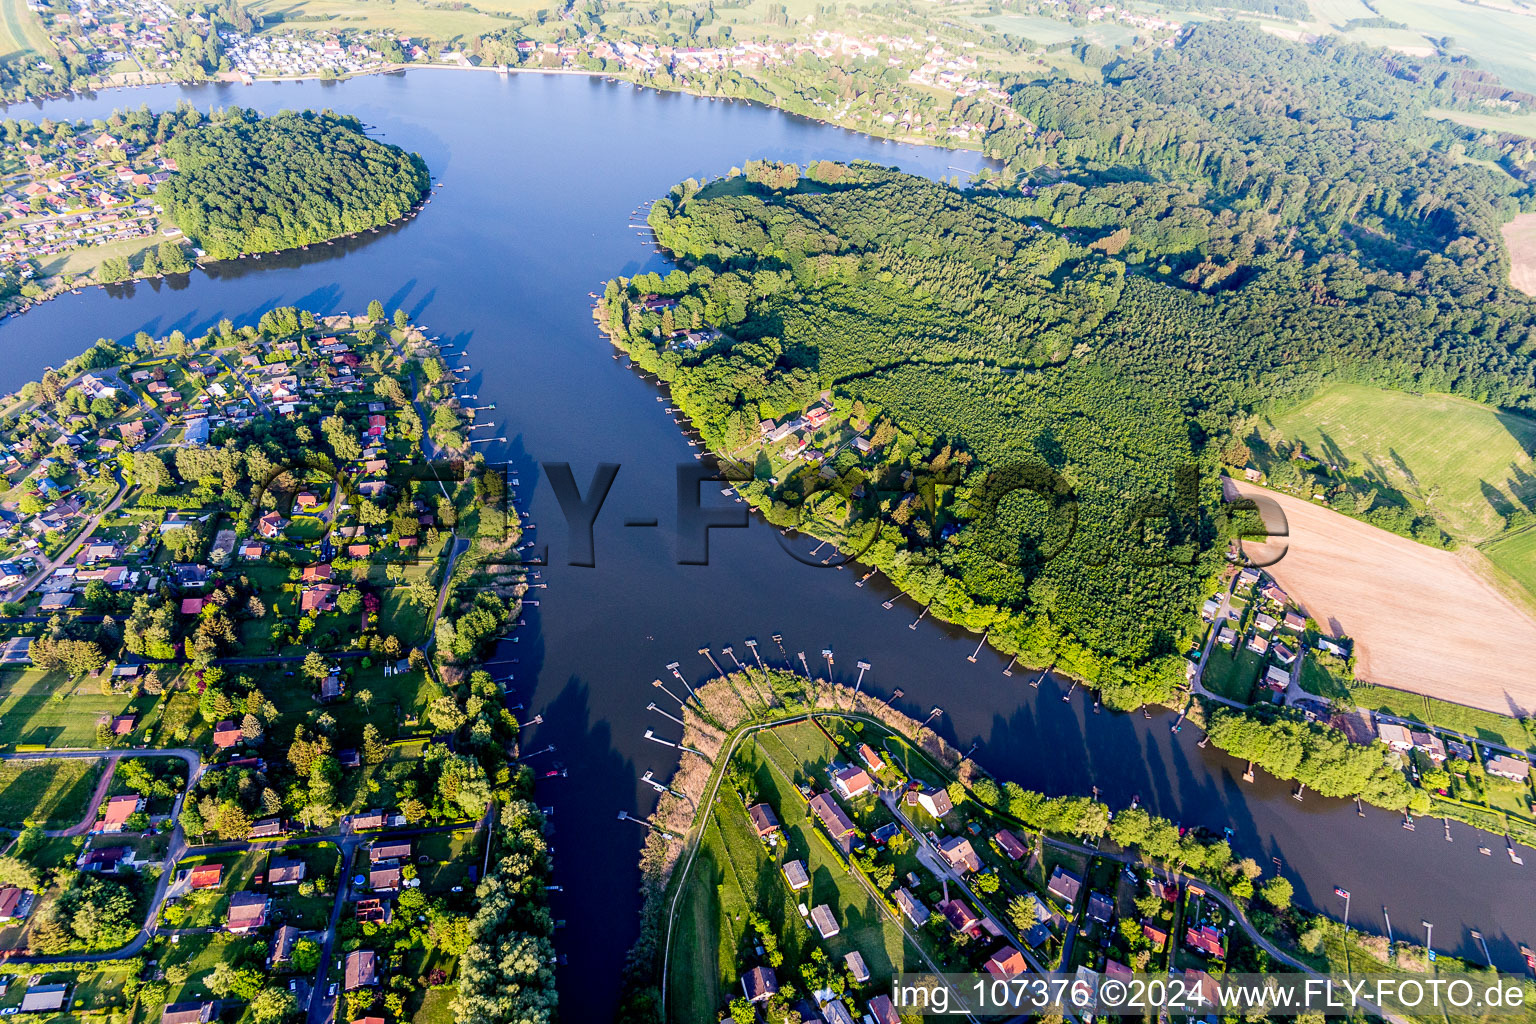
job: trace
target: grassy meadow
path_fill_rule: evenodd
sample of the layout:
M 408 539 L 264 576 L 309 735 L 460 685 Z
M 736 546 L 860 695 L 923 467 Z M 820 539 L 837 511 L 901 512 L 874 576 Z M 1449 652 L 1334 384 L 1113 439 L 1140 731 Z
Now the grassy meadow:
M 1509 414 L 1459 398 L 1440 395 L 1416 395 L 1355 385 L 1336 385 L 1269 419 L 1287 437 L 1304 441 L 1308 453 L 1403 494 L 1416 505 L 1430 508 L 1447 531 L 1461 540 L 1476 543 L 1498 536 L 1504 525 L 1502 514 L 1517 508 L 1536 506 L 1536 420 Z
M 62 829 L 78 824 L 88 808 L 91 798 L 106 763 L 97 757 L 0 762 L 0 827 L 19 828 L 28 822 L 37 822 L 47 829 Z
M 38 15 L 28 9 L 26 0 L 0 0 L 0 60 L 9 61 L 30 55 L 34 57 L 52 53 L 53 49 Z

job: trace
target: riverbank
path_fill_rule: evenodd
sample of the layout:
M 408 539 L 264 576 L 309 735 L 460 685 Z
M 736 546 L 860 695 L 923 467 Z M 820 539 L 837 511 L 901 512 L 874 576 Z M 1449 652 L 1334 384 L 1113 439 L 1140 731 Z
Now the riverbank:
M 1277 876 L 1266 882 L 1256 861 L 1236 858 L 1221 836 L 1198 837 L 1133 807 L 1115 812 L 1095 799 L 1051 798 L 996 780 L 917 721 L 846 685 L 764 668 L 730 673 L 697 688 L 678 706 L 684 722 L 680 763 L 652 817 L 642 865 L 646 880 L 641 937 L 627 963 L 623 1020 L 633 1024 L 698 1019 L 718 1009 L 752 959 L 713 967 L 715 950 L 743 947 L 723 933 L 737 920 L 765 947 L 778 985 L 814 966 L 805 950 L 827 948 L 834 963 L 849 942 L 848 923 L 858 921 L 864 956 L 882 960 L 870 984 L 878 989 L 884 968 L 977 972 L 979 966 L 944 944 L 927 947 L 926 932 L 903 926 L 916 892 L 921 910 L 927 872 L 946 881 L 945 897 L 966 900 L 1038 971 L 1105 970 L 1105 956 L 1142 972 L 1202 970 L 1345 972 L 1352 952 L 1364 961 L 1367 948 L 1384 954 L 1379 973 L 1423 973 L 1429 962 L 1409 943 L 1366 942 L 1322 915 L 1307 914 L 1290 905 L 1291 882 Z M 1109 913 L 1138 913 L 1162 940 L 1147 941 L 1085 912 L 1086 880 L 1111 888 L 1121 868 L 1145 873 L 1139 885 L 1180 891 L 1171 913 L 1127 898 L 1124 881 Z M 779 916 L 773 888 L 808 856 L 812 886 L 788 897 L 808 905 L 821 904 L 846 927 L 817 943 L 790 914 Z M 843 764 L 859 771 L 854 787 L 874 786 L 879 800 L 843 788 L 835 801 L 853 816 L 855 842 L 840 855 L 827 812 L 804 804 Z M 1220 925 L 1220 957 L 1192 961 L 1181 939 L 1204 899 L 1215 899 L 1233 920 Z M 867 915 L 878 910 L 917 965 L 872 948 Z M 962 841 L 973 866 L 950 869 L 942 852 Z M 914 786 L 942 801 L 908 800 L 904 812 L 894 798 Z M 827 873 L 857 880 L 857 888 L 827 887 Z M 1018 914 L 1019 906 L 1050 908 L 1049 918 Z M 1055 886 L 1062 870 L 1078 880 L 1069 890 Z M 1112 935 L 1098 953 L 1096 920 Z M 971 947 L 971 959 L 993 948 L 984 941 Z M 1440 963 L 1441 969 L 1476 971 L 1477 967 Z M 1094 865 L 1116 865 L 1107 876 Z

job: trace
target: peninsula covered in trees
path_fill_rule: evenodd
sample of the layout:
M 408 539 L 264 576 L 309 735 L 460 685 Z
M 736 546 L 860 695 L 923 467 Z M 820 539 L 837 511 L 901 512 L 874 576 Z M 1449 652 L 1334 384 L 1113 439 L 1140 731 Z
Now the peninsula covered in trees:
M 650 223 L 683 268 L 609 283 L 597 315 L 641 369 L 659 374 L 714 451 L 738 461 L 739 487 L 775 524 L 833 538 L 941 616 L 986 634 L 999 648 L 1093 681 L 1119 707 L 1170 696 L 1196 633 L 1195 598 L 1218 571 L 1227 522 L 1216 481 L 1223 466 L 1243 466 L 1240 441 L 1256 410 L 1304 397 L 1326 380 L 1456 394 L 1518 410 L 1536 407 L 1536 304 L 1506 286 L 1496 227 L 1531 199 L 1530 186 L 1431 144 L 1409 149 L 1390 115 L 1392 103 L 1424 102 L 1416 86 L 1358 47 L 1283 45 L 1238 25 L 1197 28 L 1173 55 L 1126 66 L 1071 110 L 1130 105 L 1140 114 L 1075 121 L 1056 93 L 1018 96 L 1032 126 L 1006 154 L 1018 167 L 1052 165 L 1041 182 L 964 191 L 874 166 L 749 164 L 745 172 L 707 186 L 686 181 L 651 209 Z M 1223 68 L 1221 99 L 1194 99 L 1179 84 L 1201 67 Z M 1187 102 L 1212 105 L 1206 128 L 1161 116 Z M 1273 81 L 1292 83 L 1294 117 L 1265 98 Z
M 178 169 L 159 194 L 169 217 L 215 260 L 297 247 L 372 228 L 403 217 L 425 197 L 431 182 L 422 158 L 366 137 L 358 120 L 328 112 L 284 112 L 266 119 L 249 110 L 232 108 L 172 136 L 165 147 Z

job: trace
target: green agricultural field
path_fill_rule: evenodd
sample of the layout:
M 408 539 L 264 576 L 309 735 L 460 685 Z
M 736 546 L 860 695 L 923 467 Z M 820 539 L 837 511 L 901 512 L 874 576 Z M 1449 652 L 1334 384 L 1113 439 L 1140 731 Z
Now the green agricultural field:
M 30 59 L 54 52 L 39 16 L 27 8 L 26 0 L 0 0 L 0 61 Z
M 1531 594 L 1536 594 L 1536 528 L 1528 528 L 1520 532 L 1489 542 L 1480 549 L 1497 567 L 1520 584 Z
M 1449 534 L 1474 543 L 1494 537 L 1503 527 L 1502 513 L 1536 504 L 1536 421 L 1451 396 L 1410 394 L 1349 384 L 1327 388 L 1299 405 L 1269 417 L 1276 428 L 1288 438 L 1301 440 L 1310 454 L 1348 469 L 1349 473 L 1402 492 L 1413 504 L 1430 507 Z
M 100 779 L 105 761 L 94 758 L 0 761 L 0 827 L 18 828 L 28 821 L 35 821 L 47 828 L 66 828 L 78 824 L 88 810 L 91 797 Z
M 1509 88 L 1536 92 L 1536 53 L 1530 42 L 1536 31 L 1536 17 L 1511 10 L 1516 5 L 1443 0 L 1381 0 L 1372 7 L 1382 18 L 1407 24 L 1414 30 L 1432 38 L 1452 37 L 1451 55 L 1474 57 L 1480 68 L 1494 72 Z
M 536 12 L 547 5 L 529 0 L 478 0 L 473 8 L 453 10 L 414 0 L 400 0 L 387 4 L 370 3 L 365 0 L 264 0 L 251 6 L 252 13 L 261 13 L 265 20 L 264 28 L 269 32 L 367 30 L 384 29 L 413 36 L 444 40 L 463 39 L 508 27 L 506 19 L 496 15 L 512 15 L 532 20 Z
M 1434 108 L 1425 111 L 1429 116 L 1459 123 L 1470 127 L 1488 131 L 1521 134 L 1536 138 L 1536 112 L 1506 115 Z
M 1530 749 L 1536 741 L 1521 722 L 1515 718 L 1394 689 L 1370 684 L 1358 684 L 1350 687 L 1350 700 L 1359 707 L 1377 710 L 1430 725 L 1452 730 L 1484 740 L 1501 743 L 1519 749 Z

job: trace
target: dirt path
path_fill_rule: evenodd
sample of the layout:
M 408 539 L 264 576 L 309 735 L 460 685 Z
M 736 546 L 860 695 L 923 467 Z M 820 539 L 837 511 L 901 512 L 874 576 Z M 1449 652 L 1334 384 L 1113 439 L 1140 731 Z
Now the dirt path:
M 1530 296 L 1536 296 L 1536 213 L 1521 213 L 1500 229 L 1510 255 L 1511 265 L 1510 284 L 1516 289 Z
M 1228 480 L 1227 493 L 1262 495 L 1277 503 L 1288 521 L 1289 537 L 1244 548 L 1259 561 L 1283 551 L 1278 561 L 1266 569 L 1324 630 L 1351 635 L 1356 644 L 1358 678 L 1504 714 L 1530 715 L 1536 707 L 1536 620 L 1483 578 L 1455 553 L 1433 549 L 1298 498 Z
M 86 834 L 96 822 L 99 815 L 100 806 L 110 789 L 116 766 L 121 756 L 120 754 L 107 755 L 104 772 L 98 783 L 88 808 L 82 820 L 74 826 L 64 830 L 50 830 L 45 833 L 51 837 L 73 837 Z

